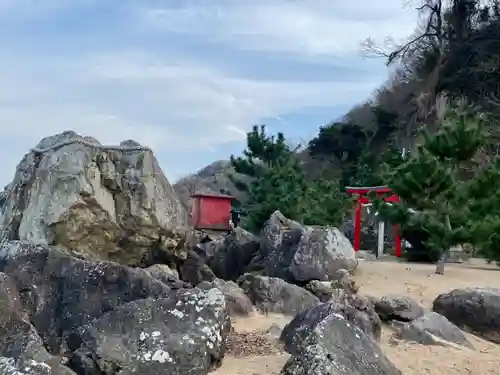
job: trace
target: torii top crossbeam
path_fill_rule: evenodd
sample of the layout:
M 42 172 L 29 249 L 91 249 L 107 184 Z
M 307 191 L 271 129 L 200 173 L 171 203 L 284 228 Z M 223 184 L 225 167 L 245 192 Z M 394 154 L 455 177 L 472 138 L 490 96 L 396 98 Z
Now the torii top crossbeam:
M 370 203 L 370 199 L 366 196 L 373 191 L 386 202 L 399 202 L 400 200 L 396 194 L 392 194 L 393 192 L 391 188 L 387 186 L 354 187 L 348 186 L 350 187 L 346 187 L 346 192 L 351 195 L 358 195 L 355 220 L 354 237 L 354 247 L 355 251 L 358 251 L 360 247 L 360 241 L 361 233 L 360 229 L 361 225 L 361 208 L 362 204 Z M 397 225 L 394 225 L 394 237 L 396 248 L 396 256 L 401 257 L 402 253 L 400 236 L 399 238 Z M 383 194 L 390 194 L 390 196 L 382 197 Z
M 392 189 L 387 186 L 381 186 L 361 187 L 355 187 L 349 186 L 345 188 L 348 193 L 353 194 L 357 194 L 364 195 L 369 193 L 372 192 L 381 193 L 379 194 L 386 193 L 392 193 Z

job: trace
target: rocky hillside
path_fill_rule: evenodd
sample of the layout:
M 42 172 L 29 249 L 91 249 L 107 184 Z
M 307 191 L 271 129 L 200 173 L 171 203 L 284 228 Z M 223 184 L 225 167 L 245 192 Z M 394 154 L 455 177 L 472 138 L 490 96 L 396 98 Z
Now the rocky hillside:
M 220 193 L 221 188 L 229 190 L 230 194 L 234 196 L 238 199 L 242 199 L 244 193 L 238 190 L 232 181 L 230 177 L 232 175 L 238 178 L 243 178 L 243 176 L 236 174 L 229 161 L 225 160 L 220 160 L 214 162 L 195 173 L 181 179 L 176 182 L 173 186 L 178 195 L 180 200 L 184 207 L 189 208 L 189 198 L 194 192 L 215 193 Z
M 418 29 L 422 34 L 409 36 L 407 44 L 395 46 L 395 50 L 386 50 L 368 43 L 366 52 L 372 52 L 385 59 L 392 69 L 388 80 L 374 95 L 350 110 L 341 119 L 330 124 L 317 124 L 320 129 L 317 136 L 308 144 L 315 161 L 306 160 L 308 175 L 324 178 L 338 178 L 340 169 L 343 173 L 343 183 L 370 185 L 377 182 L 370 176 L 363 175 L 367 169 L 373 169 L 381 164 L 381 157 L 393 147 L 398 151 L 411 149 L 418 138 L 418 131 L 423 123 L 432 129 L 438 126 L 447 109 L 458 101 L 470 103 L 480 112 L 487 114 L 488 141 L 474 162 L 480 165 L 488 163 L 499 154 L 500 131 L 498 126 L 500 95 L 500 70 L 496 68 L 500 54 L 500 7 L 498 1 L 458 0 L 427 0 L 424 6 L 418 8 L 418 18 L 422 24 Z M 431 34 L 425 30 L 435 30 Z

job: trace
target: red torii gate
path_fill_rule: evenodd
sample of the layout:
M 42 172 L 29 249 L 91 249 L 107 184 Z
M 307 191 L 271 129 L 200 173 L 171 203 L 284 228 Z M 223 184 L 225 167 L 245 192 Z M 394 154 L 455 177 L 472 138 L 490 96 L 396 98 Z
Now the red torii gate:
M 374 186 L 372 187 L 346 187 L 346 192 L 351 195 L 358 195 L 357 206 L 356 205 L 354 228 L 354 247 L 355 251 L 358 251 L 360 247 L 361 228 L 361 208 L 363 204 L 371 203 L 371 201 L 367 196 L 370 192 L 374 192 L 386 202 L 399 202 L 400 200 L 398 196 L 392 192 L 392 189 L 386 186 Z M 394 237 L 396 249 L 395 254 L 397 258 L 402 256 L 401 240 L 398 233 L 398 229 L 397 225 L 394 225 Z M 392 195 L 382 198 L 383 194 L 392 194 Z

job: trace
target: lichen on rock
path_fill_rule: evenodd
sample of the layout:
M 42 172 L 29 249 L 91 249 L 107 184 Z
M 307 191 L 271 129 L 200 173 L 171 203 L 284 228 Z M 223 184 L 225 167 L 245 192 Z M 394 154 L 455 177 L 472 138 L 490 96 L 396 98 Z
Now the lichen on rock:
M 104 146 L 91 137 L 83 137 L 72 131 L 67 131 L 44 139 L 24 157 L 18 166 L 12 183 L 6 188 L 0 214 L 0 240 L 26 240 L 42 244 L 57 245 L 76 256 L 90 260 L 109 260 L 128 265 L 148 265 L 154 261 L 172 258 L 184 259 L 186 255 L 184 243 L 187 220 L 187 215 L 176 194 L 163 173 L 152 151 L 134 141 L 125 141 L 117 146 Z

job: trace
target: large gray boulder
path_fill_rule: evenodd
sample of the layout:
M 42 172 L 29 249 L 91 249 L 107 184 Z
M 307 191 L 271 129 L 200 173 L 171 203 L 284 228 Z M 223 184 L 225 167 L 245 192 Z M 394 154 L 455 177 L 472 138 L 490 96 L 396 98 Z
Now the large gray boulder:
M 221 236 L 213 241 L 201 245 L 206 249 L 211 255 L 207 263 L 216 275 L 222 279 L 235 281 L 247 271 L 252 260 L 258 253 L 260 247 L 259 238 L 256 236 L 240 227 L 236 227 L 234 231 L 226 235 Z
M 342 269 L 336 272 L 334 276 L 336 278 L 332 281 L 323 281 L 313 280 L 304 287 L 316 296 L 323 302 L 328 302 L 336 298 L 345 294 L 349 295 L 353 295 L 357 293 L 359 289 L 354 280 L 347 271 Z
M 73 374 L 68 368 L 64 366 L 62 357 L 50 355 L 47 351 L 41 338 L 35 328 L 30 322 L 30 318 L 23 309 L 23 305 L 21 296 L 15 283 L 8 275 L 0 272 L 0 374 L 5 375 L 9 374 L 14 375 L 19 375 L 25 373 L 31 375 L 37 374 L 46 375 L 69 375 Z
M 0 357 L 16 358 L 33 360 L 43 362 L 49 360 L 51 357 L 44 347 L 42 340 L 29 320 L 29 316 L 24 312 L 19 293 L 17 287 L 11 278 L 4 273 L 0 273 Z
M 263 271 L 267 276 L 279 277 L 291 282 L 304 283 L 313 280 L 327 281 L 333 279 L 337 270 L 344 269 L 350 271 L 354 270 L 358 264 L 352 244 L 336 227 L 304 226 L 287 218 L 277 210 L 271 216 L 264 226 L 261 232 L 261 240 L 260 257 L 254 261 L 254 268 L 256 263 L 260 264 Z
M 387 322 L 394 320 L 405 322 L 414 320 L 424 315 L 424 308 L 416 301 L 410 297 L 402 295 L 387 295 L 375 301 L 375 309 L 383 321 Z
M 155 264 L 145 269 L 152 277 L 170 286 L 171 288 L 176 289 L 189 287 L 189 284 L 180 280 L 179 275 L 177 271 L 172 269 L 168 266 L 163 264 Z
M 319 299 L 310 292 L 296 285 L 288 283 L 282 279 L 251 274 L 246 274 L 238 280 L 240 286 L 258 310 L 265 313 L 279 313 L 292 316 L 306 309 L 319 303 Z
M 173 293 L 169 286 L 155 279 L 146 270 L 129 268 L 115 263 L 105 262 L 96 263 L 74 258 L 61 251 L 46 245 L 36 245 L 26 242 L 14 241 L 0 245 L 0 271 L 9 276 L 20 296 L 17 303 L 22 305 L 18 308 L 27 313 L 25 318 L 36 330 L 50 354 L 58 354 L 76 349 L 79 345 L 79 341 L 72 341 L 73 333 L 82 326 L 123 304 L 139 299 L 168 297 Z M 28 324 L 23 326 L 27 336 L 31 335 Z M 67 338 L 68 347 L 63 345 L 63 338 Z
M 340 314 L 334 313 L 326 315 L 323 319 L 316 320 L 314 325 L 309 327 L 309 333 L 305 339 L 297 341 L 287 348 L 292 355 L 285 365 L 280 374 L 285 375 L 401 375 L 401 371 L 397 369 L 383 353 L 375 341 L 367 335 L 357 326 L 353 324 Z
M 430 312 L 410 322 L 396 325 L 395 330 L 395 338 L 403 340 L 413 342 L 423 345 L 446 345 L 447 343 L 451 343 L 472 348 L 472 346 L 465 335 L 457 326 L 452 323 L 445 317 L 435 312 Z
M 322 302 L 327 302 L 331 300 L 334 296 L 336 292 L 335 288 L 332 286 L 332 282 L 327 281 L 323 281 L 313 280 L 303 287 L 317 297 Z
M 254 311 L 252 302 L 242 289 L 233 281 L 225 281 L 220 279 L 216 279 L 211 282 L 203 282 L 197 285 L 198 288 L 206 290 L 217 288 L 222 292 L 225 298 L 227 311 L 230 316 L 247 316 Z
M 433 311 L 437 312 L 445 317 L 460 328 L 496 343 L 500 343 L 500 289 L 490 288 L 467 288 L 463 289 L 456 289 L 438 296 L 433 303 Z
M 343 317 L 363 331 L 365 334 L 375 340 L 379 340 L 381 336 L 381 322 L 378 316 L 375 312 L 370 302 L 358 296 L 350 296 L 349 300 L 336 302 L 324 303 L 311 307 L 299 313 L 286 325 L 281 333 L 280 339 L 283 343 L 287 351 L 293 355 L 298 353 L 304 349 L 304 343 L 307 343 L 310 335 L 314 333 L 315 327 L 331 315 L 338 315 Z
M 133 141 L 125 141 L 116 146 L 104 146 L 91 137 L 83 137 L 72 131 L 67 131 L 44 139 L 26 154 L 18 166 L 13 180 L 4 193 L 4 203 L 0 208 L 0 241 L 11 240 L 25 240 L 41 244 L 58 245 L 75 255 L 90 260 L 109 260 L 128 265 L 149 265 L 154 260 L 176 257 L 185 258 L 184 242 L 185 236 L 183 227 L 187 224 L 187 215 L 176 194 L 163 173 L 151 150 Z
M 181 280 L 191 284 L 191 285 L 195 286 L 204 281 L 210 282 L 216 279 L 216 276 L 207 264 L 203 256 L 201 256 L 197 251 L 193 250 L 189 250 L 187 253 L 187 258 L 179 264 L 179 276 Z
M 79 373 L 90 375 L 130 375 L 135 374 L 150 375 L 171 374 L 194 375 L 204 375 L 219 366 L 226 350 L 227 340 L 231 327 L 229 318 L 226 311 L 224 295 L 216 288 L 205 291 L 198 289 L 179 291 L 169 298 L 139 300 L 121 306 L 112 312 L 94 321 L 82 330 L 82 345 L 71 358 L 71 367 Z

